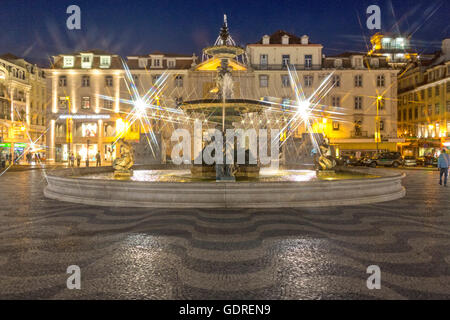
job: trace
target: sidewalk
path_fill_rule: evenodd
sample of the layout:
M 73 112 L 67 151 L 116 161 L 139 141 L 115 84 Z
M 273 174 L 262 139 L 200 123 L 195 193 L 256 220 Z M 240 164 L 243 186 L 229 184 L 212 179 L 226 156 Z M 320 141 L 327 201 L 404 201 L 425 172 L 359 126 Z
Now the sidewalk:
M 0 168 L 0 173 L 1 173 L 6 169 L 13 172 L 32 170 L 47 169 L 70 168 L 70 166 L 66 163 L 42 163 L 40 164 L 16 164 L 10 167 L 6 166 L 6 168 Z M 111 162 L 104 162 L 106 163 L 102 163 L 102 166 L 112 166 Z M 89 167 L 95 167 L 96 163 L 91 161 Z M 80 167 L 86 167 L 85 161 L 80 164 Z M 77 167 L 76 165 L 75 163 L 75 167 Z

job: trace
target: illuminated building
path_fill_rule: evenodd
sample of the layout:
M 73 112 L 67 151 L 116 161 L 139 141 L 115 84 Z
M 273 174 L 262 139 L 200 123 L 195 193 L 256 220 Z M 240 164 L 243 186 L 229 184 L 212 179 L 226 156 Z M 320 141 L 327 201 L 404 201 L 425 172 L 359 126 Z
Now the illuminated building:
M 323 46 L 311 42 L 307 34 L 300 37 L 283 31 L 278 31 L 273 34 L 263 36 L 261 40 L 242 48 L 242 60 L 230 60 L 228 64 L 233 78 L 233 98 L 238 99 L 267 100 L 275 97 L 279 105 L 294 99 L 287 67 L 294 68 L 305 94 L 310 96 L 323 80 L 331 74 L 333 87 L 320 103 L 343 115 L 317 120 L 313 127 L 326 135 L 339 151 L 348 153 L 365 152 L 374 152 L 378 149 L 376 141 L 377 97 L 381 95 L 383 99 L 379 113 L 381 137 L 378 145 L 379 149 L 395 151 L 398 140 L 396 119 L 397 109 L 397 70 L 391 67 L 384 56 L 369 56 L 363 53 L 347 53 L 335 56 L 325 57 L 322 52 Z M 103 157 L 110 161 L 114 154 L 108 155 L 120 129 L 128 126 L 122 122 L 131 106 L 122 103 L 119 99 L 130 99 L 130 93 L 124 80 L 124 70 L 119 56 L 99 51 L 89 51 L 72 54 L 56 56 L 53 68 L 49 70 L 49 86 L 52 90 L 52 114 L 48 141 L 52 156 L 57 161 L 65 161 L 71 152 L 85 154 L 87 149 L 92 158 L 99 149 Z M 214 48 L 203 50 L 208 56 L 199 61 L 195 55 L 166 54 L 157 51 L 147 55 L 128 56 L 126 62 L 138 90 L 143 94 L 153 87 L 163 74 L 168 77 L 158 101 L 161 106 L 176 108 L 184 101 L 215 98 L 217 69 L 222 60 L 214 56 Z M 162 148 L 168 156 L 171 151 L 169 130 L 173 130 L 178 125 L 152 119 L 151 124 L 152 130 L 161 136 Z M 128 139 L 137 141 L 142 128 L 130 128 Z M 278 119 L 269 118 L 264 121 L 273 124 L 284 121 L 281 115 Z M 294 136 L 301 137 L 303 132 L 300 127 Z M 104 119 L 94 119 L 95 114 L 109 117 Z M 75 115 L 89 115 L 87 119 L 76 118 Z M 114 97 L 113 101 L 102 99 L 101 96 Z
M 45 136 L 44 136 L 46 120 L 45 120 L 47 96 L 45 75 L 42 69 L 37 66 L 11 54 L 5 54 L 0 57 L 0 152 L 5 155 L 8 154 L 14 157 L 18 154 L 22 154 L 24 150 L 44 153 L 45 141 Z M 33 146 L 32 151 L 29 147 Z
M 440 51 L 431 56 L 421 55 L 417 61 L 412 62 L 406 66 L 399 76 L 398 81 L 399 84 L 398 93 L 399 104 L 397 118 L 398 122 L 398 135 L 408 140 L 402 145 L 404 154 L 411 155 L 420 156 L 437 153 L 439 149 L 448 144 L 450 135 L 450 39 L 444 39 L 442 42 L 442 47 Z
M 410 42 L 410 38 L 405 36 L 392 34 L 387 34 L 377 33 L 371 37 L 371 41 L 372 47 L 370 51 L 369 50 L 369 55 L 374 56 L 383 56 L 387 58 L 389 65 L 395 68 L 399 68 L 404 67 L 407 63 L 416 59 L 417 54 L 411 47 Z
M 83 162 L 88 155 L 91 161 L 95 161 L 95 156 L 98 150 L 105 161 L 112 161 L 116 152 L 114 141 L 124 133 L 127 140 L 138 142 L 141 130 L 137 123 L 130 126 L 125 121 L 126 113 L 130 111 L 130 105 L 122 103 L 120 99 L 129 99 L 130 95 L 124 79 L 124 70 L 121 56 L 98 50 L 93 50 L 69 54 L 61 54 L 53 57 L 54 61 L 52 68 L 48 70 L 48 86 L 52 89 L 48 137 L 49 159 L 57 162 L 66 161 L 72 152 L 74 156 L 81 155 Z M 133 56 L 128 58 L 127 64 L 133 69 L 136 85 L 139 89 L 151 87 L 156 78 L 167 69 L 173 72 L 173 81 L 177 81 L 176 76 L 186 74 L 185 70 L 190 68 L 192 63 L 192 56 L 168 55 L 157 52 L 146 56 Z M 113 99 L 103 99 L 104 95 Z

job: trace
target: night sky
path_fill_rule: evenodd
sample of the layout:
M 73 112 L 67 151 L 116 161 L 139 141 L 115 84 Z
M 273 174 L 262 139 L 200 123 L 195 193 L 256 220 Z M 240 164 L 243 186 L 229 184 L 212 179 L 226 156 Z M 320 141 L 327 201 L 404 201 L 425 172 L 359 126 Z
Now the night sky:
M 241 46 L 258 41 L 265 34 L 270 34 L 280 29 L 299 35 L 308 34 L 311 42 L 324 44 L 325 53 L 330 55 L 352 50 L 361 51 L 367 49 L 368 37 L 374 32 L 366 28 L 366 8 L 373 3 L 381 7 L 382 31 L 413 33 L 413 46 L 420 52 L 432 52 L 439 50 L 442 38 L 450 37 L 450 0 L 344 0 L 326 1 L 312 0 L 244 1 L 207 1 L 199 0 L 195 1 L 109 0 L 0 0 L 0 53 L 10 52 L 41 64 L 47 64 L 51 55 L 90 49 L 101 49 L 122 55 L 145 54 L 155 51 L 190 54 L 199 54 L 203 47 L 213 44 L 218 34 L 224 13 L 228 15 L 230 31 L 236 42 Z M 67 7 L 73 3 L 81 7 L 81 30 L 70 30 L 66 29 Z

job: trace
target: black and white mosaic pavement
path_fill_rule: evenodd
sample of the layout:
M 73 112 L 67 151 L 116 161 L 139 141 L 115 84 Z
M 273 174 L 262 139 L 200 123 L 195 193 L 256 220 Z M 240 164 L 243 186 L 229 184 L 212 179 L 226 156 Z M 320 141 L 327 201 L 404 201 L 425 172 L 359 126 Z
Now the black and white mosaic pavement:
M 43 197 L 44 180 L 41 171 L 8 172 L 0 178 L 0 298 L 5 299 L 403 299 L 450 299 L 450 188 L 438 186 L 438 171 L 404 170 L 407 175 L 404 181 L 407 190 L 406 198 L 395 201 L 370 205 L 305 209 L 200 210 L 132 209 L 86 206 L 50 200 Z M 66 289 L 66 270 L 69 265 L 78 265 L 81 269 L 81 290 Z M 369 265 L 378 265 L 381 270 L 381 290 L 369 290 L 366 285 L 367 276 L 366 270 Z

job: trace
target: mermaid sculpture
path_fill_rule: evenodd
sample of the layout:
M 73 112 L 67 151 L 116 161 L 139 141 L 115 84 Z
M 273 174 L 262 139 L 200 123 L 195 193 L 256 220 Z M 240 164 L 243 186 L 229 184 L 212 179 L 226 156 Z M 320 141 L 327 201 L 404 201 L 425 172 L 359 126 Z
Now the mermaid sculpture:
M 131 176 L 132 171 L 131 168 L 134 163 L 134 153 L 131 144 L 122 139 L 121 138 L 118 142 L 120 156 L 114 160 L 112 165 L 114 170 L 114 175 L 116 176 L 127 177 Z

